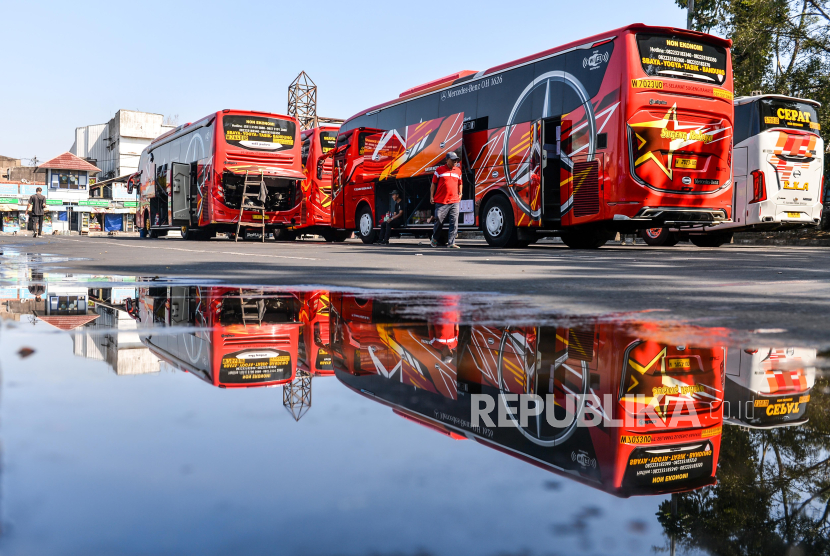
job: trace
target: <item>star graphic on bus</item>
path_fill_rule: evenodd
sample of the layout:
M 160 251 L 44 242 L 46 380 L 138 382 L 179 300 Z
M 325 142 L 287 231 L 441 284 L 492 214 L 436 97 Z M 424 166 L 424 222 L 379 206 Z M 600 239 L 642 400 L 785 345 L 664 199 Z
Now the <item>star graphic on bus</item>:
M 639 128 L 639 131 L 634 131 L 634 135 L 637 141 L 637 157 L 634 164 L 637 168 L 651 159 L 669 179 L 673 179 L 673 172 L 672 165 L 675 152 L 688 146 L 699 142 L 707 144 L 713 141 L 715 134 L 725 131 L 725 128 L 711 130 L 705 125 L 680 125 L 677 116 L 677 107 L 675 103 L 660 120 L 631 124 L 630 128 Z M 661 159 L 664 152 L 666 153 L 666 163 Z M 664 146 L 668 140 L 668 149 Z

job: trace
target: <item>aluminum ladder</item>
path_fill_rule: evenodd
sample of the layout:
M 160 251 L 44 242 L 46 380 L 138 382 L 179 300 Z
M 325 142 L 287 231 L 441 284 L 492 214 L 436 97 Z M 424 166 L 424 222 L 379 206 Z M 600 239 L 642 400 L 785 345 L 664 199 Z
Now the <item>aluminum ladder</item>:
M 258 181 L 254 175 L 251 175 L 249 171 L 246 171 L 242 195 L 240 203 L 240 210 L 235 237 L 235 242 L 237 242 L 239 237 L 242 223 L 244 210 L 252 210 L 259 211 L 261 215 L 261 219 L 259 223 L 246 223 L 246 227 L 259 227 L 262 229 L 261 236 L 261 240 L 264 244 L 266 231 L 265 203 L 261 200 L 262 206 L 249 204 L 249 198 L 259 198 L 262 190 L 265 188 L 264 181 L 264 175 L 261 171 Z M 249 184 L 259 186 L 256 193 L 248 193 L 248 188 Z

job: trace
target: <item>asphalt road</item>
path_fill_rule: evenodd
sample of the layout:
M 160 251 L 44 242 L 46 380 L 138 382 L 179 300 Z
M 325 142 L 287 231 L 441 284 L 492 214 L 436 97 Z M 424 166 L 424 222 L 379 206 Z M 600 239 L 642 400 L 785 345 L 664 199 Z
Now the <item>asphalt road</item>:
M 206 242 L 187 242 L 178 238 L 145 239 L 66 236 L 39 238 L 0 236 L 0 248 L 79 258 L 56 264 L 56 268 L 76 273 L 190 277 L 196 279 L 216 279 L 239 284 L 306 285 L 436 291 L 498 292 L 518 296 L 551 311 L 577 315 L 605 314 L 615 312 L 650 311 L 649 319 L 686 319 L 705 326 L 724 326 L 743 332 L 782 328 L 775 338 L 795 344 L 830 347 L 827 315 L 830 311 L 830 249 L 819 247 L 744 246 L 730 245 L 715 249 L 701 249 L 685 243 L 669 248 L 609 245 L 594 251 L 572 250 L 560 244 L 543 244 L 515 250 L 491 249 L 481 240 L 459 240 L 462 250 L 434 249 L 419 245 L 417 240 L 399 240 L 389 247 L 364 245 L 355 239 L 339 245 L 306 240 L 286 243 L 248 241 L 237 244 L 221 238 Z

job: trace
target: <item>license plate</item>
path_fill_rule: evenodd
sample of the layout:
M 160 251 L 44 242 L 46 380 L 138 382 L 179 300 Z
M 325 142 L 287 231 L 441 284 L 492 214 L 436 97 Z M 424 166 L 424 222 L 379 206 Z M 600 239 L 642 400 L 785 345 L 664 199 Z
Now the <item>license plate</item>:
M 697 163 L 696 159 L 691 159 L 677 158 L 676 160 L 675 167 L 678 168 L 696 169 L 696 165 Z
M 799 212 L 787 212 L 786 214 L 788 218 L 799 218 L 801 217 L 801 213 Z
M 259 214 L 252 215 L 252 217 L 255 220 L 262 220 L 263 218 L 263 216 Z
M 671 359 L 668 361 L 669 365 L 669 369 L 689 369 L 691 366 L 689 358 L 682 358 L 678 359 Z

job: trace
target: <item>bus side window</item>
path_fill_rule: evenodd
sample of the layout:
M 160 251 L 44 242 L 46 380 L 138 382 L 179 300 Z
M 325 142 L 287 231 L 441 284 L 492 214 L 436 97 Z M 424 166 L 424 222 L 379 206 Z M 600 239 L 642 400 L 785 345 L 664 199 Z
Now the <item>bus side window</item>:
M 405 118 L 407 107 L 407 103 L 404 103 L 383 109 L 378 115 L 377 126 L 379 129 L 388 130 L 396 129 L 402 132 L 405 126 Z
M 438 118 L 438 113 L 439 95 L 434 93 L 420 98 L 414 99 L 406 103 L 406 115 L 405 124 L 408 126 L 432 120 Z
M 734 127 L 733 144 L 736 145 L 742 142 L 752 136 L 751 128 L 753 120 L 757 118 L 758 112 L 756 103 L 752 102 L 735 106 L 735 116 Z M 757 132 L 757 123 L 756 125 L 756 134 Z

